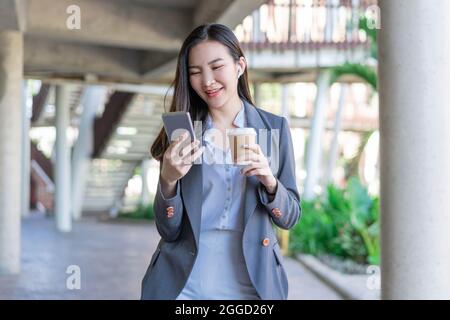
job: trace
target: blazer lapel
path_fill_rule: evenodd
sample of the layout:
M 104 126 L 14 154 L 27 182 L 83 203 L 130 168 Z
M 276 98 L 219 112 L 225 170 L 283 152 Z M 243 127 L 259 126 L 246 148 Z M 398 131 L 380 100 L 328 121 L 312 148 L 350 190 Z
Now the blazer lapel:
M 181 180 L 181 190 L 183 202 L 193 231 L 197 247 L 199 246 L 199 238 L 201 227 L 202 206 L 203 198 L 202 200 L 203 192 L 203 171 L 201 162 L 197 163 L 196 161 L 185 176 Z M 203 139 L 207 127 L 205 121 L 203 121 L 201 126 L 196 126 L 194 127 L 196 138 L 201 142 L 203 147 L 206 145 Z M 203 154 L 200 158 L 203 159 Z
M 257 189 L 259 185 L 259 180 L 254 176 L 252 176 L 247 178 L 245 189 L 244 204 L 244 228 L 255 210 L 257 202 L 258 193 Z M 257 133 L 257 138 L 258 144 L 266 144 L 268 135 L 261 134 L 268 129 L 265 125 L 260 115 L 257 111 L 255 107 L 248 103 L 249 102 L 244 101 L 245 112 L 247 123 L 247 127 L 251 127 L 255 129 Z
M 199 238 L 201 227 L 203 177 L 201 164 L 194 164 L 185 176 L 181 180 L 181 190 L 183 202 L 192 228 L 197 246 L 199 245 Z M 246 225 L 249 219 L 255 210 L 258 194 L 257 189 L 259 185 L 259 181 L 255 176 L 247 177 L 245 188 L 244 205 L 244 226 Z M 269 129 L 265 125 L 259 114 L 253 106 L 244 100 L 244 105 L 247 124 L 247 127 L 253 127 L 257 132 L 257 140 L 260 145 L 267 143 L 267 135 L 262 135 L 260 129 L 265 130 Z M 205 131 L 204 125 L 202 129 L 202 135 Z M 201 139 L 203 146 L 204 144 L 203 138 Z
M 181 180 L 181 190 L 183 202 L 193 231 L 196 243 L 198 249 L 199 241 L 199 237 L 201 224 L 202 198 L 202 189 L 203 185 L 202 180 L 202 166 L 199 164 L 193 164 L 188 172 Z

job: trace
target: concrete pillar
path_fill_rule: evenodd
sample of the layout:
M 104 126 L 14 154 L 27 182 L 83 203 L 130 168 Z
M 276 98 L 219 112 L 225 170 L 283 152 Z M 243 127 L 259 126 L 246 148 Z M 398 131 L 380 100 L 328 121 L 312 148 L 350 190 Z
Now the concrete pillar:
M 21 142 L 22 150 L 22 161 L 21 196 L 21 213 L 22 217 L 26 217 L 29 215 L 30 193 L 30 143 L 29 134 L 31 114 L 30 106 L 28 102 L 28 82 L 24 81 L 22 85 L 22 144 Z
M 328 1 L 328 2 L 325 7 L 326 9 L 326 20 L 324 34 L 324 38 L 325 42 L 330 42 L 332 41 L 334 26 L 334 16 L 335 18 L 334 11 L 336 10 L 332 9 L 339 4 L 336 4 L 336 0 L 333 1 Z
M 450 0 L 435 0 L 432 5 L 426 0 L 381 0 L 381 29 L 379 35 L 380 127 L 381 184 L 382 290 L 382 299 L 450 299 L 450 183 L 450 109 L 449 105 L 450 99 L 450 38 L 442 35 L 442 30 L 450 30 L 448 15 L 450 11 Z
M 253 20 L 252 27 L 252 36 L 253 42 L 260 42 L 261 40 L 261 35 L 262 35 L 260 23 L 260 9 L 253 11 L 252 16 Z
M 289 84 L 285 83 L 281 84 L 282 88 L 281 89 L 281 108 L 280 112 L 281 116 L 285 117 L 289 122 L 290 120 L 289 113 L 288 98 L 289 88 Z
M 325 126 L 326 107 L 328 102 L 328 92 L 330 84 L 330 72 L 326 70 L 319 72 L 317 83 L 317 90 L 313 117 L 311 121 L 310 132 L 308 140 L 306 159 L 306 169 L 307 175 L 305 181 L 304 188 L 303 199 L 310 200 L 315 197 L 315 190 L 314 190 L 318 183 L 320 174 L 320 169 L 322 153 L 323 137 Z
M 56 155 L 55 172 L 55 212 L 57 229 L 62 232 L 67 232 L 71 231 L 72 225 L 70 205 L 70 188 L 71 184 L 70 175 L 70 148 L 67 136 L 67 130 L 69 126 L 70 119 L 69 96 L 69 91 L 67 86 L 60 85 L 56 87 L 56 101 L 55 105 L 56 111 L 56 134 L 55 151 Z
M 83 110 L 80 121 L 78 137 L 73 149 L 72 164 L 72 215 L 75 220 L 81 220 L 83 199 L 86 187 L 87 177 L 89 173 L 91 157 L 93 150 L 93 138 L 94 140 L 93 128 L 95 116 L 98 109 L 99 105 L 104 104 L 106 96 L 107 90 L 104 86 L 91 86 L 85 89 L 82 100 Z
M 21 104 L 23 71 L 23 35 L 16 31 L 0 31 L 0 38 L 0 274 L 15 274 L 20 272 L 20 230 L 21 208 L 21 164 L 22 108 Z
M 150 159 L 144 159 L 142 162 L 141 167 L 142 187 L 141 199 L 141 203 L 143 206 L 147 206 L 150 202 L 150 196 L 148 182 L 147 175 L 148 177 L 148 172 L 150 167 L 151 161 Z
M 347 95 L 348 88 L 348 84 L 340 83 L 340 94 L 336 113 L 335 118 L 335 123 L 332 142 L 331 143 L 328 156 L 327 170 L 325 176 L 325 180 L 324 178 L 325 185 L 333 182 L 333 174 L 338 157 L 339 147 L 339 135 L 341 130 L 342 120 L 342 116 Z

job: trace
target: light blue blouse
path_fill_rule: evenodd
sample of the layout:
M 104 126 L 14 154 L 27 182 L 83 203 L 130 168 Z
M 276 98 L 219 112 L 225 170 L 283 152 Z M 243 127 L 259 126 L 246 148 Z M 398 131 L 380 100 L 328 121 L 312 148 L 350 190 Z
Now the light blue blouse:
M 258 300 L 259 296 L 251 282 L 246 265 L 242 247 L 242 240 L 244 228 L 244 210 L 243 206 L 246 177 L 240 174 L 241 166 L 231 165 L 231 152 L 229 148 L 225 151 L 215 147 L 213 137 L 214 124 L 208 113 L 205 123 L 205 134 L 203 138 L 205 149 L 202 156 L 203 184 L 203 201 L 202 206 L 201 229 L 199 240 L 199 252 L 193 268 L 185 286 L 177 298 L 178 300 L 217 299 Z M 246 123 L 244 107 L 242 107 L 232 123 L 238 127 L 245 127 Z
M 243 205 L 246 177 L 239 172 L 242 167 L 231 164 L 231 152 L 229 148 L 225 151 L 219 148 L 214 145 L 214 133 L 215 129 L 214 124 L 209 114 L 208 115 L 205 122 L 205 134 L 203 138 L 205 145 L 202 162 L 203 178 L 203 197 L 201 227 L 201 231 L 212 230 L 230 230 L 243 232 L 244 228 Z M 243 106 L 233 121 L 234 126 L 241 128 L 246 126 L 246 122 L 244 109 Z

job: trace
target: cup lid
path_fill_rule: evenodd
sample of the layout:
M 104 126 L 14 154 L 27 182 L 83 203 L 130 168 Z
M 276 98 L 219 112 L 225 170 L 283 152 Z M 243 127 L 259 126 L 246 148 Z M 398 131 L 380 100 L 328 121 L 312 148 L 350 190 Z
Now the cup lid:
M 246 135 L 250 134 L 251 135 L 255 135 L 257 134 L 255 129 L 250 127 L 246 127 L 248 128 L 239 128 L 227 129 L 226 131 L 227 135 Z

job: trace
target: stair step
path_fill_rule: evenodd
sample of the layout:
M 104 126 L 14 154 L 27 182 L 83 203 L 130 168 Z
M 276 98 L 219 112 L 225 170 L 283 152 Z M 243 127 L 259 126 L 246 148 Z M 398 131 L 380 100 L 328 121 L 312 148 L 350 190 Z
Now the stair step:
M 98 159 L 94 159 L 91 164 L 90 173 L 84 198 L 83 209 L 93 211 L 102 211 L 111 209 L 117 201 L 117 197 L 122 195 L 128 181 L 132 176 L 135 169 L 143 159 L 148 158 L 151 145 L 163 127 L 161 115 L 165 112 L 163 104 L 164 97 L 155 95 L 137 94 L 126 111 L 117 127 L 120 128 L 135 128 L 130 132 L 123 129 L 121 135 L 119 129 L 115 131 L 105 147 L 103 152 Z M 128 208 L 133 208 L 139 204 L 139 200 L 124 198 L 124 205 Z

